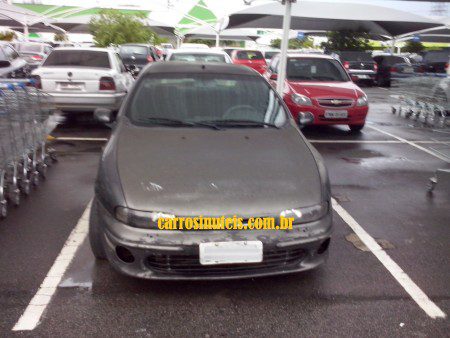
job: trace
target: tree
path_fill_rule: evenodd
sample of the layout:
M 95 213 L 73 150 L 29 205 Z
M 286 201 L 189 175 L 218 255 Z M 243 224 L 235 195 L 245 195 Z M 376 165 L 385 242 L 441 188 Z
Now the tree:
M 7 41 L 12 41 L 15 37 L 16 39 L 16 34 L 12 31 L 6 31 L 4 32 L 0 32 L 0 40 Z
M 405 44 L 405 45 L 402 49 L 403 52 L 416 53 L 418 53 L 424 50 L 425 48 L 423 44 L 419 41 L 408 40 Z
M 206 39 L 188 38 L 186 42 L 191 43 L 205 44 L 210 47 L 214 47 L 215 45 L 215 41 L 207 39 Z
M 93 35 L 96 45 L 100 47 L 107 47 L 111 45 L 118 45 L 126 43 L 146 43 L 159 44 L 160 42 L 159 36 L 149 28 L 144 25 L 143 21 L 146 17 L 145 13 L 125 14 L 117 10 L 108 9 L 100 11 L 98 15 L 92 18 L 89 25 L 91 34 Z
M 61 32 L 59 32 L 54 34 L 54 41 L 68 41 L 68 38 L 66 34 Z
M 307 48 L 311 48 L 313 47 L 313 43 L 312 39 L 308 38 L 306 38 L 302 40 L 295 39 L 291 39 L 289 40 L 288 49 L 296 49 Z M 275 40 L 271 40 L 271 47 L 273 48 L 277 48 L 277 49 L 281 48 L 281 39 L 273 39 Z
M 347 50 L 354 51 L 363 51 L 371 49 L 369 41 L 370 37 L 368 33 L 364 31 L 340 30 L 342 31 L 332 31 L 327 33 L 328 41 L 321 44 L 321 47 L 328 51 L 343 51 Z

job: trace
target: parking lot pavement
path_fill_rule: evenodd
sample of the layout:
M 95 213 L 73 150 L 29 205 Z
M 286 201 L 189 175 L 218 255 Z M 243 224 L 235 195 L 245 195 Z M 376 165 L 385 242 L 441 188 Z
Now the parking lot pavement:
M 60 161 L 49 172 L 49 179 L 18 209 L 0 224 L 0 270 L 2 274 L 0 281 L 0 334 L 4 336 L 14 334 L 39 336 L 58 335 L 71 336 L 104 334 L 118 336 L 128 335 L 147 336 L 220 336 L 225 335 L 272 336 L 277 334 L 287 336 L 446 336 L 450 327 L 448 318 L 432 318 L 431 305 L 448 315 L 450 311 L 450 292 L 448 288 L 450 278 L 449 193 L 438 189 L 431 197 L 426 190 L 428 179 L 436 169 L 449 166 L 445 156 L 450 148 L 450 135 L 448 131 L 417 127 L 410 121 L 391 114 L 389 91 L 381 88 L 366 88 L 371 102 L 368 124 L 361 134 L 350 134 L 345 127 L 309 128 L 303 131 L 323 156 L 329 169 L 333 196 L 349 217 L 343 216 L 341 208 L 334 216 L 335 230 L 327 264 L 316 271 L 287 276 L 233 281 L 207 282 L 159 282 L 133 279 L 119 275 L 107 263 L 94 261 L 86 239 L 80 246 L 34 331 L 11 331 L 27 307 L 54 262 L 71 231 L 77 224 L 93 193 L 92 187 L 100 152 L 109 131 L 92 124 L 89 128 L 67 125 L 58 129 L 53 135 L 62 138 L 53 145 L 60 154 Z M 372 252 L 352 235 L 356 225 L 380 243 L 385 251 Z

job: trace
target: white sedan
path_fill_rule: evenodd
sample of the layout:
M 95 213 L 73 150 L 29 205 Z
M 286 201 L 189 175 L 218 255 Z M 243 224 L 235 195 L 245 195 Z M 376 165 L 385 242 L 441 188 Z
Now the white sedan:
M 54 108 L 62 111 L 93 112 L 97 108 L 105 108 L 115 111 L 119 109 L 123 100 L 134 81 L 133 77 L 126 69 L 117 53 L 113 50 L 101 48 L 57 48 L 50 54 L 40 68 L 33 70 L 32 77 L 36 82 L 36 86 L 52 96 Z
M 166 58 L 166 61 L 196 62 L 204 62 L 208 63 L 212 62 L 217 63 L 232 63 L 232 61 L 228 54 L 223 51 L 210 49 L 208 50 L 204 50 L 194 49 L 190 50 L 186 49 L 179 49 L 177 50 L 171 50 Z

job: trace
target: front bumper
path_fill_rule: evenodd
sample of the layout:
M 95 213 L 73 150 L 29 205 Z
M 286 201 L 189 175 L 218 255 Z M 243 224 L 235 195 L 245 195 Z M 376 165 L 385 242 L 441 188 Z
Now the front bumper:
M 99 219 L 103 232 L 103 241 L 107 257 L 112 266 L 121 273 L 131 276 L 148 279 L 175 280 L 224 279 L 250 278 L 254 277 L 293 273 L 315 268 L 326 261 L 332 228 L 332 215 L 331 211 L 321 220 L 295 227 L 289 231 L 166 231 L 141 229 L 130 227 L 116 220 L 98 201 L 98 207 Z M 263 244 L 264 258 L 263 263 L 203 266 L 199 264 L 199 244 L 205 242 L 234 241 L 249 240 L 260 240 Z M 125 248 L 134 256 L 134 262 L 127 263 L 120 259 L 117 253 L 117 247 Z
M 115 93 L 90 94 L 86 93 L 60 93 L 50 92 L 51 99 L 50 102 L 52 108 L 67 111 L 93 112 L 97 108 L 106 108 L 115 111 L 119 109 L 126 94 L 125 92 Z
M 298 121 L 298 116 L 300 112 L 309 112 L 313 114 L 314 118 L 313 125 L 361 125 L 365 123 L 366 117 L 368 113 L 368 106 L 360 106 L 362 107 L 355 106 L 347 108 L 331 108 L 319 107 L 315 105 L 311 106 L 300 106 L 293 104 L 289 102 L 287 105 L 291 113 L 296 121 Z M 348 110 L 348 118 L 325 118 L 325 110 Z

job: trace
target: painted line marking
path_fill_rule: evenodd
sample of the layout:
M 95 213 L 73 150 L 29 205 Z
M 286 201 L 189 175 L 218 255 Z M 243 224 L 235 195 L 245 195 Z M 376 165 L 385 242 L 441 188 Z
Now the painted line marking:
M 381 247 L 359 224 L 333 197 L 332 202 L 333 208 L 344 221 L 354 232 L 391 274 L 416 303 L 423 309 L 428 316 L 434 319 L 439 318 L 446 318 L 446 314 L 432 301 L 428 297 L 411 279 L 400 267 Z
M 310 139 L 312 140 L 307 140 L 311 143 L 320 143 L 341 144 L 405 144 L 405 142 L 397 140 L 318 140 Z M 420 140 L 418 141 L 407 141 L 409 142 L 413 142 L 417 144 L 439 144 L 450 145 L 449 141 L 432 141 Z
M 371 125 L 367 126 L 367 127 L 372 129 L 396 139 L 404 143 L 406 143 L 433 156 L 439 159 L 448 163 L 450 163 L 450 158 L 444 155 L 442 155 L 430 150 L 419 145 L 414 142 L 406 140 L 407 139 L 402 138 L 388 132 L 382 130 L 376 127 L 370 126 Z
M 37 327 L 44 312 L 51 301 L 63 276 L 73 259 L 77 250 L 87 236 L 88 232 L 88 219 L 90 210 L 91 202 L 90 202 L 73 230 L 67 239 L 63 247 L 39 288 L 22 315 L 12 329 L 14 331 L 26 331 L 33 330 Z
M 55 137 L 56 140 L 65 141 L 94 141 L 101 142 L 108 141 L 108 138 L 93 138 L 85 137 Z

